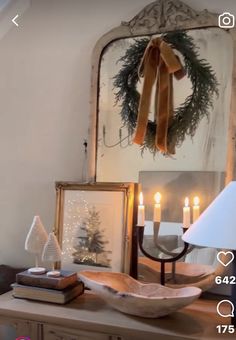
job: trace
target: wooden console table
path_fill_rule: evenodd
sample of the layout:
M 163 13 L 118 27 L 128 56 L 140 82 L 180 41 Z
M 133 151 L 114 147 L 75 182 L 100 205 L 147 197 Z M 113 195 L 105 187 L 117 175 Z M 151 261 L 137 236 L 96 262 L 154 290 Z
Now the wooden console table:
M 11 291 L 0 296 L 0 323 L 5 324 L 12 325 L 16 328 L 17 336 L 29 336 L 31 340 L 130 340 L 142 340 L 146 339 L 151 340 L 172 340 L 203 339 L 207 340 L 224 339 L 235 339 L 236 333 L 232 335 L 217 335 L 216 326 L 219 324 L 229 324 L 230 320 L 227 318 L 221 318 L 216 313 L 216 309 L 217 301 L 213 300 L 200 299 L 191 305 L 167 317 L 159 319 L 148 319 L 126 315 L 119 312 L 111 308 L 97 296 L 90 292 L 86 293 L 69 304 L 62 306 L 13 298 Z

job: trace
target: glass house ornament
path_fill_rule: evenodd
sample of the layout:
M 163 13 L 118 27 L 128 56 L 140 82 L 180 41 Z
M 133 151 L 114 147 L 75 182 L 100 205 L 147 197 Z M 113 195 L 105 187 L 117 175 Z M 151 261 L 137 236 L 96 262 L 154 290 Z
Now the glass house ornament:
M 30 253 L 35 254 L 35 267 L 29 268 L 28 271 L 33 274 L 44 274 L 46 271 L 46 269 L 42 267 L 39 267 L 39 259 L 41 255 L 48 236 L 46 231 L 41 221 L 39 216 L 34 216 L 34 218 L 31 226 L 26 238 L 25 243 L 25 250 Z
M 59 245 L 58 241 L 54 233 L 49 233 L 48 239 L 44 247 L 42 255 L 42 261 L 49 262 L 53 263 L 52 264 L 52 270 L 47 273 L 47 276 L 55 277 L 59 277 L 60 275 L 60 271 L 55 270 L 55 262 L 57 262 L 61 261 L 61 249 Z

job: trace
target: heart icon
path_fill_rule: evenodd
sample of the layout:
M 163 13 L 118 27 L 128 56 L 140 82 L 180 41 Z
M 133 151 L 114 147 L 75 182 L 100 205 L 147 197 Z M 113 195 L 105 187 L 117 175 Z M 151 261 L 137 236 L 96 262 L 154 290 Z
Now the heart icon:
M 233 252 L 229 251 L 225 252 L 224 251 L 220 251 L 219 253 L 218 251 L 217 258 L 218 262 L 220 262 L 223 266 L 227 267 L 234 259 L 234 255 Z

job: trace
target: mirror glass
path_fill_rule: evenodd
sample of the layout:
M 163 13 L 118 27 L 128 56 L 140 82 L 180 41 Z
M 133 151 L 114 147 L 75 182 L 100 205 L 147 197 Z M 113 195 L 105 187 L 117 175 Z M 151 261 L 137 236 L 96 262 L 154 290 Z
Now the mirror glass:
M 97 162 L 96 171 L 97 181 L 139 181 L 139 171 L 225 171 L 227 144 L 227 133 L 232 74 L 232 41 L 230 35 L 224 31 L 217 28 L 210 28 L 206 29 L 198 29 L 189 31 L 187 34 L 194 38 L 194 43 L 199 49 L 200 57 L 207 60 L 211 65 L 216 74 L 217 79 L 219 83 L 219 96 L 214 101 L 214 107 L 209 117 L 209 122 L 205 117 L 201 122 L 193 139 L 187 137 L 181 147 L 176 150 L 176 154 L 172 157 L 165 157 L 158 153 L 155 158 L 148 150 L 141 154 L 139 146 L 135 144 L 129 145 L 127 140 L 115 147 L 107 147 L 119 143 L 119 130 L 123 125 L 119 114 L 120 110 L 119 102 L 116 104 L 115 96 L 116 90 L 114 87 L 114 77 L 122 66 L 122 62 L 119 62 L 120 58 L 124 55 L 127 48 L 133 44 L 135 39 L 142 39 L 143 37 L 130 38 L 117 40 L 108 45 L 104 51 L 102 57 L 100 69 L 98 119 Z M 174 103 L 176 108 L 183 103 L 188 95 L 191 94 L 191 84 L 188 78 L 185 77 L 179 81 L 174 79 Z M 124 137 L 128 135 L 127 129 L 122 128 L 122 136 Z M 105 128 L 105 142 L 103 136 L 104 127 Z M 140 90 L 143 83 L 139 83 Z
M 192 37 L 198 49 L 200 58 L 205 59 L 212 66 L 219 84 L 219 95 L 214 97 L 214 106 L 208 118 L 202 119 L 193 138 L 187 136 L 182 145 L 176 149 L 176 154 L 170 157 L 159 154 L 153 155 L 146 149 L 142 154 L 139 146 L 132 143 L 132 136 L 125 138 L 129 133 L 123 125 L 120 115 L 120 102 L 116 103 L 114 79 L 122 66 L 120 59 L 124 56 L 126 50 L 137 40 L 145 37 L 126 38 L 113 41 L 104 49 L 101 60 L 100 69 L 98 108 L 98 123 L 97 144 L 96 181 L 121 182 L 141 182 L 146 212 L 146 220 L 144 244 L 150 253 L 163 257 L 167 257 L 174 252 L 178 252 L 184 246 L 181 240 L 182 230 L 184 197 L 189 197 L 191 210 L 194 197 L 198 195 L 200 202 L 200 211 L 204 210 L 224 186 L 224 178 L 226 166 L 227 148 L 227 140 L 232 77 L 233 53 L 233 43 L 230 34 L 218 28 L 190 29 L 187 34 Z M 216 250 L 195 248 L 181 260 L 187 263 L 197 263 L 216 266 L 215 255 Z M 174 80 L 174 106 L 178 108 L 192 92 L 190 80 L 186 77 L 180 80 Z M 153 215 L 154 195 L 157 191 L 161 192 L 162 198 L 161 202 L 162 210 L 161 224 L 158 233 L 158 243 L 154 238 Z M 143 273 L 155 282 L 155 278 L 150 271 L 146 272 L 145 259 L 141 258 Z M 138 85 L 138 91 L 142 90 L 142 80 Z M 202 276 L 201 272 L 195 270 L 195 274 Z M 190 280 L 193 275 L 189 266 Z M 151 111 L 149 118 L 154 119 Z M 174 269 L 169 265 L 169 272 Z M 156 242 L 163 247 L 158 248 Z

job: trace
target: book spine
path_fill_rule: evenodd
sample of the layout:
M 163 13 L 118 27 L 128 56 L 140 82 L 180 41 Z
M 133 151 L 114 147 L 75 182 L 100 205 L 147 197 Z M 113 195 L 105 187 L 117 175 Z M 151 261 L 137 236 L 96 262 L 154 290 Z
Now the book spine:
M 50 291 L 51 290 L 43 289 L 39 290 L 39 288 L 30 287 L 24 286 L 19 286 L 16 284 L 12 284 L 13 292 L 13 296 L 16 298 L 20 298 L 32 300 L 62 304 L 64 304 L 75 298 L 80 295 L 82 295 L 84 291 L 84 287 L 83 284 L 79 284 L 73 288 L 64 293 L 62 292 L 58 293 Z
M 16 283 L 23 285 L 29 286 L 33 286 L 50 289 L 62 290 L 71 285 L 77 281 L 77 277 L 75 276 L 68 278 L 64 278 L 60 280 L 52 280 L 45 278 L 36 278 L 28 276 L 18 275 L 16 277 Z

